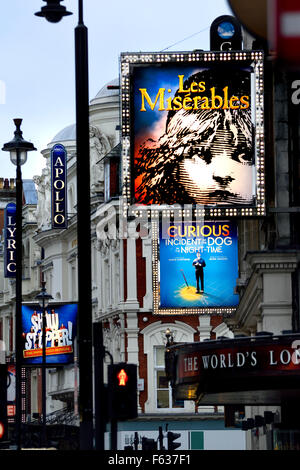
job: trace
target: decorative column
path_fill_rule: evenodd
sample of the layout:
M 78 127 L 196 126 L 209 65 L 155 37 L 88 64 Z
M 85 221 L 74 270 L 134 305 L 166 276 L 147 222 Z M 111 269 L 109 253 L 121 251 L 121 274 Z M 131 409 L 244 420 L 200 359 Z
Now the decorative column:
M 198 332 L 199 330 L 200 341 L 202 341 L 205 339 L 210 339 L 212 327 L 210 323 L 211 321 L 211 317 L 207 315 L 199 315 L 199 321 Z

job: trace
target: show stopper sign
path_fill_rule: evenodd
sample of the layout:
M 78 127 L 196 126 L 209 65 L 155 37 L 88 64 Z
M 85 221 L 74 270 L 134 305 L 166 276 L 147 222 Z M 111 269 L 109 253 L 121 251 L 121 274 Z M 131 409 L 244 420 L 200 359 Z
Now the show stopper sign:
M 63 304 L 59 305 L 50 305 L 46 310 L 46 364 L 68 364 L 74 362 L 74 340 L 76 336 L 77 322 L 77 304 Z M 43 341 L 43 332 L 42 328 L 43 318 L 43 313 L 41 308 L 36 305 L 22 305 L 22 337 L 23 359 L 24 365 L 40 364 L 42 361 Z
M 234 291 L 238 274 L 238 241 L 236 224 L 231 221 L 206 221 L 202 223 L 169 223 L 160 230 L 159 239 L 159 275 L 160 309 L 174 309 L 188 309 L 228 307 L 237 307 L 240 298 Z M 194 311 L 189 313 L 198 313 Z
M 52 212 L 52 228 L 57 229 L 62 229 L 67 228 L 67 185 L 66 181 L 67 175 L 67 153 L 63 145 L 57 144 L 52 148 L 51 155 L 51 190 Z

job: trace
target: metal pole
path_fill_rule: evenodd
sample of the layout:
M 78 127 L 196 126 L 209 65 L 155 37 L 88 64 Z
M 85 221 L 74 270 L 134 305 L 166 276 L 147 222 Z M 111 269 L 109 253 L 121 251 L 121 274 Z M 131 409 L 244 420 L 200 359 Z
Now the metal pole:
M 83 2 L 79 0 L 79 21 L 75 31 L 75 63 L 76 85 L 76 130 L 77 152 L 77 225 L 78 247 L 78 320 L 79 388 L 80 440 L 80 449 L 89 450 L 93 448 L 93 398 L 92 343 L 92 311 L 91 288 L 91 244 L 90 211 L 90 169 L 89 146 L 89 100 L 88 77 L 88 38 L 87 29 L 83 23 Z
M 117 450 L 117 446 L 118 428 L 118 422 L 114 417 L 113 418 L 111 413 L 111 415 L 111 427 L 110 431 L 111 443 L 111 450 Z
M 16 441 L 17 449 L 21 450 L 21 431 L 22 411 L 21 388 L 21 371 L 22 351 L 20 346 L 20 342 L 22 335 L 22 321 L 21 317 L 22 313 L 22 181 L 20 159 L 20 152 L 17 148 L 16 187 L 16 306 L 15 329 L 15 341 L 16 373 L 16 413 L 15 417 L 16 429 Z
M 104 418 L 105 408 L 108 405 L 105 401 L 105 393 L 103 381 L 103 364 L 105 353 L 103 345 L 103 336 L 102 323 L 93 323 L 93 333 L 94 355 L 94 379 L 95 401 L 95 450 L 104 450 L 104 437 L 106 426 Z
M 42 317 L 42 372 L 42 413 L 43 417 L 42 424 L 42 443 L 43 447 L 46 447 L 47 438 L 46 435 L 46 336 L 45 307 L 45 302 L 43 298 Z

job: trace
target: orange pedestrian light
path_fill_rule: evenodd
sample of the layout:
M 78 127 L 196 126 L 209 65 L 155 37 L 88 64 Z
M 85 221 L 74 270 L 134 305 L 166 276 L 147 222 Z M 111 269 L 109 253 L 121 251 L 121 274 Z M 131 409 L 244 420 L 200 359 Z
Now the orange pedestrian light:
M 123 362 L 114 364 L 109 364 L 108 369 L 108 387 L 111 393 L 109 393 L 109 407 L 112 419 L 119 421 L 124 421 L 136 418 L 138 414 L 137 405 L 137 364 L 130 364 Z
M 126 386 L 126 384 L 128 380 L 128 376 L 124 369 L 121 369 L 121 370 L 117 376 L 117 377 L 119 381 L 119 386 Z

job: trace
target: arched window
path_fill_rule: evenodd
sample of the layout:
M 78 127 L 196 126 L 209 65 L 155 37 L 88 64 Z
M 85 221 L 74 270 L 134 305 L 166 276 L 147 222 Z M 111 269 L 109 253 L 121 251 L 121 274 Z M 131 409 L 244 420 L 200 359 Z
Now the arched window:
M 30 244 L 29 240 L 26 240 L 22 247 L 23 251 L 22 264 L 22 274 L 24 279 L 26 279 L 30 278 Z
M 141 332 L 144 336 L 144 352 L 147 357 L 147 366 L 148 398 L 145 404 L 145 413 L 162 411 L 169 412 L 194 412 L 195 408 L 194 402 L 190 401 L 175 401 L 172 397 L 172 391 L 170 385 L 166 380 L 164 362 L 164 352 L 166 340 L 165 332 L 168 327 L 173 333 L 175 342 L 193 342 L 196 331 L 191 326 L 179 321 L 175 321 L 175 323 L 163 323 L 160 320 L 144 328 Z
M 68 188 L 68 196 L 67 200 L 68 214 L 70 214 L 72 216 L 75 212 L 75 196 L 74 185 L 71 183 Z

